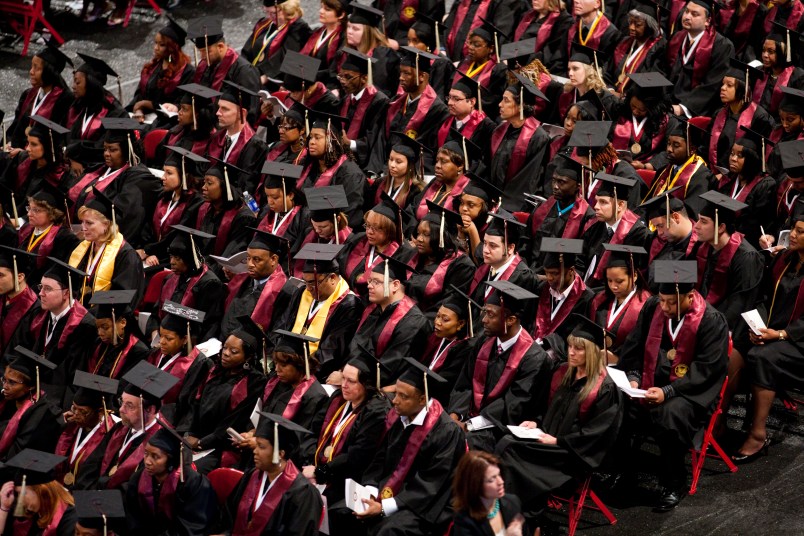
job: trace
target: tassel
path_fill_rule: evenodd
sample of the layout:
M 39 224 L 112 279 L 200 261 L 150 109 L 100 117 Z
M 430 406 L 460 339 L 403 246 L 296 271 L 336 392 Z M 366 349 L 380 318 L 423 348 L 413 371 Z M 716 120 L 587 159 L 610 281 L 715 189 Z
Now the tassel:
M 13 262 L 14 289 L 15 293 L 19 293 L 20 289 L 18 274 L 17 256 L 15 254 L 12 256 Z
M 677 282 L 675 286 L 676 286 L 677 306 L 677 321 L 681 321 L 680 304 L 680 295 L 679 286 Z
M 276 422 L 274 422 L 274 433 L 272 464 L 277 465 L 280 463 L 279 452 L 279 424 Z
M 334 220 L 334 226 L 335 234 L 334 236 L 336 245 L 340 245 L 339 239 L 338 218 L 339 214 L 336 213 L 333 218 Z
M 666 224 L 668 228 L 668 230 L 671 225 L 671 221 L 672 223 L 670 209 L 669 194 L 665 193 L 666 205 Z
M 305 105 L 305 95 L 306 93 L 305 82 L 306 81 L 302 80 L 302 89 L 301 104 Z M 309 125 L 308 127 L 308 133 L 309 131 Z M 305 111 L 305 115 L 307 112 L 308 111 Z
M 792 62 L 791 43 L 790 36 L 790 31 L 791 30 L 787 29 L 786 34 L 786 41 L 785 45 L 786 51 L 786 63 L 789 63 L 788 64 Z
M 229 180 L 228 172 L 228 168 L 225 164 L 223 167 L 224 171 L 224 178 L 225 182 L 226 194 L 227 201 L 234 201 L 233 196 Z
M 691 153 L 690 148 L 691 143 L 690 136 L 690 124 L 688 120 L 686 123 L 686 155 L 689 157 Z
M 104 394 L 102 397 L 103 414 L 103 418 L 104 426 L 106 433 L 108 433 L 110 429 L 108 421 L 108 411 L 106 403 L 106 397 Z
M 429 407 L 429 392 L 427 378 L 427 371 L 423 371 L 424 378 L 423 378 L 425 397 L 426 404 L 425 408 Z
M 524 89 L 521 85 L 520 90 L 519 102 L 520 108 L 519 117 L 520 121 L 524 121 L 524 101 L 523 97 L 524 91 Z
M 765 138 L 761 136 L 761 152 L 760 157 L 761 163 L 761 167 L 763 175 L 767 173 L 766 168 L 766 160 L 765 155 L 766 149 Z
M 37 400 L 38 402 L 40 395 L 41 390 L 40 373 L 39 366 L 35 366 L 36 380 L 36 391 L 34 397 L 36 402 Z
M 503 220 L 504 230 L 503 240 L 504 242 L 504 250 L 503 254 L 504 258 L 508 258 L 508 252 L 507 231 L 507 220 Z
M 469 302 L 468 311 L 469 333 L 469 337 L 472 338 L 474 337 L 473 318 L 471 305 L 471 299 Z
M 13 213 L 14 223 L 14 227 L 17 228 L 19 224 L 19 217 L 16 204 L 15 195 L 13 191 L 12 191 L 11 195 L 12 215 Z
M 439 248 L 443 249 L 445 246 L 444 236 L 445 228 L 445 213 L 442 209 L 441 214 L 440 222 L 439 237 Z
M 179 455 L 179 468 L 180 482 L 184 483 L 184 445 L 180 442 L 179 446 L 180 450 Z
M 499 61 L 500 54 L 499 43 L 498 35 L 496 31 L 494 33 L 494 40 L 495 52 L 497 61 Z
M 478 94 L 477 99 L 478 111 L 482 113 L 483 111 L 482 104 L 481 91 L 481 87 L 478 83 Z
M 390 281 L 389 268 L 389 264 L 388 260 L 384 260 L 384 271 L 383 294 L 384 298 L 390 297 Z
M 308 112 L 309 111 L 305 110 L 305 137 L 309 135 L 310 129 Z
M 464 161 L 464 167 L 467 171 L 469 168 L 469 163 L 468 154 L 466 146 L 466 138 L 462 136 L 462 145 Z
M 303 343 L 304 356 L 305 364 L 305 380 L 309 380 L 311 376 L 310 376 L 309 353 L 309 349 L 305 340 Z
M 186 331 L 187 339 L 186 344 L 188 356 L 191 352 L 193 347 L 192 343 L 191 326 L 189 319 L 186 324 L 187 332 Z
M 197 120 L 195 108 L 195 95 L 191 95 L 191 104 L 193 123 L 193 131 L 197 130 Z
M 749 102 L 749 81 L 750 83 L 749 71 L 750 70 L 746 69 L 745 77 L 745 81 L 744 96 L 743 100 L 744 104 Z
M 145 428 L 144 409 L 144 402 L 142 394 L 139 395 L 139 396 L 141 404 L 140 405 L 140 412 L 142 423 L 141 421 L 142 430 L 143 434 L 145 432 Z
M 14 512 L 14 517 L 25 517 L 24 496 L 25 498 L 26 490 L 27 475 L 23 474 L 22 478 L 21 487 Z
M 565 269 L 563 253 L 559 253 L 560 269 L 560 273 L 559 292 L 563 291 L 563 287 L 565 278 Z
M 112 224 L 112 229 L 113 227 L 115 234 L 118 230 L 116 221 L 115 206 L 113 202 L 111 206 Z
M 419 80 L 420 73 L 419 70 L 419 55 L 417 52 L 415 59 L 415 71 L 417 88 L 420 83 Z
M 65 199 L 64 203 L 65 211 L 65 215 L 68 223 L 68 227 L 72 227 L 72 224 L 70 214 L 69 206 L 66 199 Z
M 268 356 L 266 342 L 264 338 L 262 340 L 262 351 L 263 371 L 266 375 L 269 371 L 268 366 Z
M 181 163 L 182 185 L 182 190 L 187 192 L 188 188 L 186 178 L 185 158 L 186 157 L 182 156 Z
M 55 164 L 56 160 L 55 145 L 54 146 L 53 134 L 51 129 L 48 129 L 51 148 L 51 159 Z
M 289 210 L 287 202 L 286 182 L 284 177 L 282 177 L 282 183 L 283 205 L 283 213 L 288 211 Z
M 117 334 L 116 323 L 116 318 L 114 309 L 112 306 L 112 322 L 113 338 L 112 340 L 113 346 L 117 346 L 118 342 L 119 342 L 119 338 Z
M 107 522 L 107 518 L 105 514 L 102 514 L 103 524 L 103 536 L 108 536 Z
M 441 46 L 440 41 L 439 26 L 439 22 L 435 20 L 435 43 L 436 49 L 434 52 L 435 55 L 440 55 Z
M 716 246 L 718 242 L 719 226 L 718 210 L 716 207 L 715 210 L 714 226 L 713 239 L 713 246 Z
M 119 99 L 121 103 L 123 102 L 121 81 L 119 76 L 117 76 L 116 79 L 117 83 L 118 93 Z
M 379 360 L 376 364 L 376 382 L 377 390 L 380 391 L 381 389 L 381 371 L 380 364 Z
M 367 86 L 373 86 L 373 69 L 371 59 L 371 57 L 369 57 L 367 63 L 368 64 L 367 69 Z

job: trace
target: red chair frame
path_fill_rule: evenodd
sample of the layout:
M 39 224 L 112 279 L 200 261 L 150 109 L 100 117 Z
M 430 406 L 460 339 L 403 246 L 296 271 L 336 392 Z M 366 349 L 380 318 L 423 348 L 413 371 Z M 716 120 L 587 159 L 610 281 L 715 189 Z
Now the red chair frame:
M 616 517 L 602 501 L 595 492 L 590 489 L 591 475 L 584 480 L 584 482 L 580 483 L 573 496 L 568 499 L 552 495 L 548 500 L 548 507 L 558 510 L 561 509 L 561 503 L 564 502 L 568 503 L 568 519 L 569 523 L 568 536 L 574 536 L 578 526 L 584 507 L 599 511 L 604 515 L 610 525 L 615 525 L 617 521 Z M 586 504 L 587 499 L 591 499 L 593 504 Z
M 213 489 L 215 492 L 220 505 L 226 504 L 228 497 L 232 493 L 242 477 L 244 473 L 238 470 L 230 468 L 218 468 L 211 471 L 207 476 Z
M 10 17 L 7 17 L 12 28 L 23 37 L 23 47 L 21 55 L 26 57 L 31 38 L 36 29 L 37 23 L 41 23 L 51 34 L 53 39 L 60 45 L 64 43 L 64 40 L 50 23 L 43 16 L 43 0 L 33 0 L 33 4 L 26 4 L 19 0 L 0 0 L 0 12 L 21 17 L 22 21 L 14 20 Z
M 713 436 L 713 430 L 717 421 L 719 416 L 723 413 L 722 406 L 723 395 L 728 384 L 728 377 L 726 377 L 720 392 L 717 407 L 710 419 L 706 429 L 700 450 L 691 449 L 692 469 L 692 483 L 689 491 L 689 495 L 693 495 L 697 492 L 697 488 L 701 472 L 706 458 L 719 458 L 725 463 L 730 472 L 737 472 L 738 468 L 732 461 Z M 716 452 L 713 453 L 708 452 L 710 447 Z

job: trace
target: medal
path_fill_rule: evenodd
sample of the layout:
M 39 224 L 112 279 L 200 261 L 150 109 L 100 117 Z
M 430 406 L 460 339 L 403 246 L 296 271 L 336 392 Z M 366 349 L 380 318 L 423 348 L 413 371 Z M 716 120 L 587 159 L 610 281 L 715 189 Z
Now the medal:
M 324 454 L 325 458 L 330 459 L 331 459 L 332 456 L 334 451 L 334 448 L 330 445 L 331 446 L 327 446 L 324 450 Z
M 72 486 L 75 482 L 75 476 L 72 472 L 68 472 L 64 477 L 63 481 L 64 485 L 68 486 Z
M 670 350 L 666 353 L 668 360 L 673 361 L 675 358 L 677 353 L 675 348 L 674 348 Z
M 410 129 L 405 132 L 406 133 L 404 134 L 410 138 L 415 140 L 417 136 L 417 132 L 414 130 Z
M 116 464 L 110 469 L 109 473 L 109 477 L 114 476 L 118 469 L 118 464 Z
M 416 13 L 416 12 L 415 8 L 414 8 L 410 6 L 404 8 L 402 12 L 405 17 L 409 19 L 413 19 Z
M 605 338 L 605 343 L 607 348 L 611 348 L 613 345 L 613 341 L 611 337 L 607 335 Z
M 631 147 L 630 149 L 632 153 L 632 154 L 637 155 L 641 152 L 641 145 L 637 142 L 635 142 Z
M 393 496 L 393 491 L 389 486 L 388 488 L 387 486 L 382 489 L 381 494 L 381 498 L 384 499 L 392 498 Z
M 687 366 L 683 364 L 679 364 L 674 367 L 674 369 L 675 375 L 679 378 L 683 377 L 687 374 L 688 370 Z

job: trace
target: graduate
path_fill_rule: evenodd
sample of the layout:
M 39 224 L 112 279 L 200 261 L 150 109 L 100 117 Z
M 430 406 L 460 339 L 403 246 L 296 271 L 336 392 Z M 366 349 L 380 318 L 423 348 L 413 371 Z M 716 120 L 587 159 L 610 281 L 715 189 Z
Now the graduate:
M 444 39 L 442 44 L 449 59 L 453 62 L 458 62 L 468 54 L 468 42 L 470 34 L 484 24 L 483 19 L 488 21 L 499 29 L 502 40 L 513 34 L 518 21 L 525 14 L 526 5 L 509 0 L 483 0 L 476 2 L 469 0 L 460 0 L 452 5 L 444 25 L 449 30 L 444 32 Z
M 295 257 L 307 244 L 330 245 L 344 245 L 352 234 L 352 229 L 349 225 L 346 216 L 342 211 L 348 207 L 345 191 L 341 185 L 316 188 L 309 188 L 305 190 L 309 212 L 309 222 L 305 225 L 304 233 L 292 247 L 292 255 L 294 259 L 293 276 L 301 278 L 305 261 Z
M 286 107 L 291 108 L 293 104 L 298 103 L 303 106 L 302 110 L 309 111 L 313 110 L 325 113 L 336 114 L 339 107 L 339 99 L 324 82 L 318 79 L 317 72 L 324 76 L 328 76 L 325 65 L 324 70 L 320 70 L 322 64 L 321 60 L 299 53 L 287 51 L 280 70 L 283 75 L 282 87 L 288 91 L 284 103 Z M 262 106 L 262 113 L 267 116 L 273 113 L 272 104 Z M 336 70 L 333 70 L 332 75 L 334 85 Z M 332 85 L 333 89 L 339 86 Z M 269 134 L 268 141 L 272 139 Z M 305 125 L 307 120 L 305 115 Z M 309 124 L 305 127 L 309 129 Z
M 623 95 L 627 87 L 633 78 L 629 75 L 662 70 L 664 67 L 667 41 L 660 28 L 658 20 L 662 10 L 649 0 L 645 2 L 634 2 L 627 14 L 628 35 L 623 37 L 615 47 L 609 60 L 606 64 L 604 78 L 613 85 L 617 94 Z
M 447 96 L 455 69 L 453 63 L 441 51 L 441 36 L 445 28 L 438 18 L 431 17 L 419 11 L 416 15 L 416 20 L 407 31 L 407 44 L 422 51 L 435 54 L 438 59 L 432 60 L 429 76 L 429 83 L 438 96 L 443 98 Z
M 443 123 L 438 132 L 438 146 L 442 147 L 450 137 L 460 142 L 463 138 L 477 146 L 483 156 L 479 159 L 473 154 L 473 160 L 490 161 L 490 155 L 487 148 L 490 142 L 492 132 L 497 124 L 489 117 L 498 115 L 498 105 L 490 106 L 481 103 L 480 101 L 486 91 L 477 81 L 463 74 L 456 73 L 457 80 L 453 82 L 447 97 L 447 106 L 450 117 Z
M 93 374 L 113 379 L 119 379 L 140 362 L 146 359 L 150 350 L 141 339 L 142 335 L 136 321 L 131 304 L 137 291 L 131 290 L 114 290 L 94 293 L 90 302 L 92 312 L 97 330 L 98 342 L 85 368 Z
M 507 281 L 491 281 L 486 284 L 494 289 L 485 302 L 482 320 L 485 334 L 475 343 L 457 380 L 450 396 L 449 409 L 450 416 L 465 431 L 469 448 L 492 451 L 497 440 L 493 424 L 489 426 L 488 420 L 494 419 L 506 425 L 521 422 L 529 413 L 541 414 L 544 409 L 546 391 L 552 371 L 552 365 L 546 352 L 539 344 L 535 344 L 527 329 L 522 327 L 522 315 L 527 309 L 527 301 L 536 298 L 536 295 Z
M 606 57 L 610 57 L 621 39 L 622 35 L 603 10 L 602 0 L 582 0 L 573 4 L 573 14 L 576 19 L 576 23 L 569 27 L 567 38 L 567 51 L 575 43 L 598 50 Z
M 68 112 L 66 124 L 70 126 L 70 141 L 83 140 L 98 141 L 104 132 L 101 122 L 103 117 L 121 117 L 125 113 L 120 102 L 117 97 L 105 89 L 109 77 L 113 77 L 119 81 L 119 76 L 105 61 L 82 53 L 77 53 L 84 63 L 73 72 L 73 91 L 75 99 Z
M 384 192 L 402 209 L 408 209 L 414 202 L 419 200 L 420 195 L 426 186 L 421 162 L 424 152 L 432 152 L 430 148 L 425 147 L 409 137 L 400 135 L 391 149 L 386 164 L 388 173 L 384 173 L 369 186 L 364 197 L 364 207 L 367 211 L 372 207 L 380 203 Z
M 469 172 L 470 182 L 465 188 L 459 199 L 456 209 L 462 219 L 457 235 L 459 247 L 468 254 L 475 264 L 479 265 L 483 263 L 481 247 L 492 218 L 492 214 L 499 212 L 499 207 L 503 192 L 475 174 Z
M 470 181 L 466 173 L 469 167 L 466 156 L 460 143 L 450 139 L 437 151 L 435 159 L 435 177 L 416 198 L 408 210 L 419 222 L 428 214 L 430 205 L 436 205 L 452 211 L 456 205 L 456 201 Z
M 346 26 L 345 36 L 346 40 L 343 52 L 348 48 L 356 51 L 372 59 L 372 84 L 390 98 L 396 95 L 399 82 L 399 67 L 400 59 L 391 41 L 386 35 L 382 11 L 353 1 L 349 6 L 351 11 Z M 342 55 L 337 62 L 340 66 L 345 60 L 347 55 Z M 343 87 L 343 82 L 339 79 L 339 83 Z
M 300 103 L 294 103 L 278 121 L 277 129 L 278 129 L 277 140 L 270 147 L 267 157 L 268 161 L 301 165 L 304 161 L 307 154 L 305 120 L 305 110 Z M 259 189 L 256 193 L 261 193 Z
M 9 207 L 11 214 L 24 211 L 26 198 L 47 187 L 56 189 L 61 186 L 67 176 L 67 168 L 63 156 L 63 150 L 69 130 L 56 123 L 35 114 L 31 118 L 32 127 L 28 130 L 26 150 L 10 161 L 9 165 L 7 183 L 13 190 L 12 200 L 16 200 L 15 208 Z
M 784 97 L 783 89 L 787 87 L 797 89 L 804 89 L 804 70 L 794 64 L 793 46 L 788 47 L 787 35 L 800 37 L 800 34 L 778 24 L 774 24 L 773 31 L 763 40 L 761 49 L 757 51 L 762 64 L 763 75 L 755 81 L 751 93 L 753 101 L 761 106 L 777 119 L 780 115 L 779 105 Z
M 567 55 L 567 46 L 566 37 L 573 22 L 573 18 L 557 0 L 548 0 L 538 3 L 520 19 L 513 34 L 513 41 L 521 43 L 530 42 L 534 39 L 530 50 L 536 53 L 535 57 L 551 72 L 562 72 L 566 71 Z
M 300 51 L 301 55 L 307 55 L 317 60 L 320 64 L 317 74 L 316 79 L 320 80 L 328 87 L 337 87 L 337 82 L 334 78 L 336 71 L 335 66 L 337 59 L 337 51 L 342 48 L 345 38 L 347 19 L 349 4 L 339 0 L 322 0 L 320 4 L 319 19 L 321 26 L 312 33 Z
M 555 373 L 550 386 L 550 401 L 542 421 L 526 420 L 519 426 L 542 429 L 543 433 L 538 439 L 520 439 L 510 435 L 503 438 L 497 446 L 508 490 L 522 498 L 523 513 L 528 520 L 538 524 L 546 508 L 547 498 L 550 492 L 577 478 L 583 478 L 601 465 L 615 442 L 622 421 L 623 409 L 622 395 L 607 373 L 604 338 L 610 336 L 603 327 L 580 315 L 575 315 L 577 323 L 567 340 L 568 362 L 561 365 Z
M 347 282 L 340 276 L 337 258 L 343 246 L 336 244 L 321 244 L 309 243 L 300 249 L 294 258 L 297 262 L 302 262 L 301 275 L 304 285 L 294 292 L 276 325 L 277 328 L 306 335 L 318 339 L 307 344 L 311 355 L 320 363 L 316 375 L 324 383 L 331 373 L 341 369 L 349 356 L 350 339 L 357 327 L 363 308 L 360 298 L 350 290 Z
M 218 120 L 216 116 L 217 106 L 213 106 L 215 99 L 221 96 L 221 92 L 213 90 L 195 83 L 190 83 L 177 87 L 182 92 L 177 105 L 177 123 L 168 130 L 155 152 L 155 158 L 146 162 L 153 167 L 159 167 L 160 163 L 164 164 L 166 155 L 163 148 L 174 147 L 180 147 L 200 157 L 207 155 L 211 138 L 216 131 Z
M 261 412 L 262 417 L 256 433 L 256 447 L 253 454 L 254 468 L 247 470 L 227 500 L 224 515 L 224 523 L 233 536 L 284 534 L 304 536 L 316 536 L 322 514 L 323 504 L 320 494 L 304 476 L 291 459 L 298 447 L 301 436 L 309 436 L 311 432 L 278 415 Z
M 481 100 L 479 104 L 489 115 L 494 121 L 498 116 L 499 101 L 507 83 L 507 67 L 500 59 L 499 41 L 509 37 L 486 19 L 480 27 L 472 29 L 467 39 L 467 52 L 457 66 L 455 74 L 452 81 L 453 85 L 461 80 L 464 76 L 472 80 L 478 86 L 482 87 L 486 91 L 473 93 Z
M 74 499 L 77 516 L 75 527 L 75 534 L 79 536 L 104 536 L 104 534 L 113 534 L 113 529 L 120 531 L 124 530 L 126 513 L 122 493 L 118 490 L 90 490 L 82 491 L 78 490 L 72 493 Z
M 380 0 L 373 3 L 374 7 L 382 10 L 386 35 L 389 39 L 403 45 L 410 44 L 408 38 L 408 32 L 413 25 L 424 17 L 429 19 L 441 21 L 444 15 L 444 4 L 433 0 L 427 0 L 416 2 L 401 0 Z
M 306 206 L 306 199 L 302 191 L 297 189 L 296 183 L 303 173 L 303 167 L 291 164 L 266 161 L 263 165 L 262 172 L 264 179 L 262 183 L 262 188 L 266 202 L 259 214 L 259 222 L 257 229 L 282 237 L 290 243 L 295 244 L 305 232 L 309 216 L 309 212 Z
M 4 306 L 0 310 L 0 352 L 4 358 L 1 365 L 6 365 L 5 356 L 18 345 L 33 346 L 30 331 L 30 326 L 33 320 L 40 312 L 41 306 L 37 293 L 28 283 L 28 278 L 32 271 L 37 258 L 28 253 L 5 246 L 0 246 L 0 300 Z
M 601 65 L 606 56 L 594 49 L 575 43 L 571 48 L 568 64 L 568 80 L 564 85 L 564 91 L 558 96 L 558 120 L 566 117 L 572 105 L 584 100 L 591 102 L 596 107 L 594 120 L 611 119 L 602 115 L 609 114 L 617 106 L 618 98 L 608 90 L 601 69 Z

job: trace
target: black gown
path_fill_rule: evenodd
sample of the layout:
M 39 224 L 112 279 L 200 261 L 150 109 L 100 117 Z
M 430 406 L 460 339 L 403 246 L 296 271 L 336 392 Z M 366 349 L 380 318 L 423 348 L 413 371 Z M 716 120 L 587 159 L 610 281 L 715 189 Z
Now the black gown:
M 268 54 L 268 48 L 263 49 L 263 40 L 267 33 L 272 33 L 276 28 L 274 24 L 266 25 L 268 19 L 262 18 L 257 23 L 241 49 L 241 56 L 247 61 L 255 65 L 260 75 L 275 79 L 281 79 L 280 68 L 284 59 L 286 51 L 299 52 L 307 41 L 311 33 L 309 25 L 301 18 L 294 20 L 290 25 L 280 47 L 272 54 Z M 256 63 L 253 61 L 260 57 Z
M 363 221 L 363 194 L 366 180 L 364 172 L 354 161 L 346 159 L 331 178 L 330 185 L 340 185 L 344 187 L 348 203 L 348 207 L 344 211 L 348 218 L 350 227 L 357 228 L 361 226 Z M 310 171 L 301 189 L 314 187 L 316 181 L 321 173 L 318 161 L 312 157 L 308 158 Z
M 137 290 L 131 305 L 139 303 L 144 293 L 145 287 L 144 270 L 142 261 L 133 247 L 126 241 L 119 249 L 114 261 L 113 273 L 110 290 Z M 89 277 L 83 299 L 84 306 L 88 306 L 93 292 L 92 285 L 94 279 Z M 89 260 L 89 249 L 81 259 L 76 266 L 79 270 L 86 270 Z
M 738 122 L 743 111 L 744 107 L 736 114 L 732 113 L 730 108 L 726 107 L 718 112 L 718 115 L 725 112 L 726 116 L 723 128 L 718 137 L 716 143 L 716 148 L 717 162 L 712 164 L 728 169 L 729 163 L 729 156 L 736 139 L 742 137 L 743 131 L 738 131 Z M 774 126 L 774 120 L 764 107 L 758 106 L 754 112 L 750 123 L 749 128 L 766 136 L 769 136 Z
M 415 140 L 426 147 L 435 149 L 437 145 L 437 137 L 439 128 L 450 116 L 446 105 L 442 99 L 436 98 L 432 103 L 416 135 Z M 400 108 L 398 113 L 391 118 L 389 132 L 406 132 L 410 129 L 406 128 L 421 102 L 421 96 L 416 101 Z M 434 154 L 424 151 L 424 166 L 425 174 L 432 174 L 434 167 Z M 396 135 L 391 134 L 385 152 L 390 153 L 390 148 L 397 143 Z M 406 99 L 408 94 L 403 94 L 397 98 Z M 382 160 L 387 160 L 387 153 Z
M 45 393 L 39 399 L 24 412 L 20 419 L 14 440 L 0 461 L 7 461 L 26 448 L 49 452 L 54 452 L 59 437 L 61 433 L 62 420 L 62 410 L 57 400 L 51 399 L 44 387 Z M 4 401 L 0 407 L 0 427 L 4 430 L 16 411 L 16 403 Z M 7 474 L 9 480 L 13 477 Z
M 14 113 L 14 120 L 7 130 L 7 140 L 13 147 L 23 149 L 27 146 L 27 135 L 26 130 L 33 123 L 30 119 L 31 108 L 29 106 L 25 111 L 22 108 L 31 91 L 38 92 L 39 88 L 27 88 L 21 95 Z M 73 101 L 74 97 L 70 90 L 66 89 L 66 85 L 62 79 L 61 82 L 63 89 L 53 106 L 52 111 L 47 118 L 57 124 L 63 125 L 66 121 L 69 108 Z
M 224 81 L 229 80 L 256 93 L 260 88 L 259 71 L 244 58 L 240 54 L 224 76 Z M 214 87 L 213 82 L 217 69 L 220 68 L 220 62 L 216 65 L 206 68 L 203 73 L 195 73 L 194 80 L 200 84 L 221 91 L 221 87 Z M 249 106 L 248 117 L 249 123 L 253 123 L 255 119 L 259 116 L 259 99 L 251 98 L 251 106 Z
M 355 147 L 353 151 L 357 163 L 362 170 L 372 171 L 379 174 L 383 169 L 386 163 L 381 157 L 386 153 L 384 132 L 383 130 L 389 102 L 389 97 L 379 90 L 374 96 L 363 117 L 359 128 L 358 137 L 354 139 Z M 357 104 L 351 104 L 346 107 L 347 128 L 351 128 Z M 339 109 L 343 112 L 344 101 L 352 97 L 348 95 L 343 97 Z
M 658 293 L 659 284 L 655 282 L 655 261 L 660 260 L 666 261 L 685 260 L 695 260 L 696 254 L 699 243 L 694 243 L 688 256 L 689 241 L 693 239 L 692 234 L 676 242 L 665 242 L 659 252 L 648 265 L 647 272 L 648 289 L 654 294 Z M 646 250 L 650 251 L 652 246 L 653 241 L 661 239 L 654 233 L 648 236 L 645 246 Z
M 574 21 L 573 16 L 565 10 L 562 10 L 553 26 L 549 36 L 540 50 L 536 51 L 534 58 L 539 59 L 549 72 L 554 73 L 563 73 L 567 71 L 568 55 L 568 47 L 567 40 L 569 29 L 572 25 Z M 522 40 L 536 37 L 543 22 L 535 18 L 533 23 L 527 28 L 520 38 Z
M 693 116 L 707 115 L 711 117 L 720 106 L 719 89 L 722 83 L 722 79 L 729 66 L 729 58 L 734 57 L 734 47 L 728 39 L 717 33 L 715 37 L 709 62 L 703 79 L 693 88 L 693 65 L 696 54 L 694 50 L 689 62 L 683 64 L 683 58 L 681 54 L 676 58 L 669 58 L 672 60 L 668 80 L 675 81 L 673 92 L 675 100 L 686 106 Z
M 64 262 L 68 261 L 70 254 L 80 242 L 78 238 L 66 224 L 66 223 L 50 230 L 55 230 L 57 234 L 54 240 L 52 248 L 47 256 L 56 258 Z M 36 263 L 43 262 L 43 267 L 35 266 L 30 273 L 26 275 L 26 281 L 29 286 L 33 288 L 40 282 L 42 277 L 49 267 L 49 261 L 45 260 L 40 252 L 41 242 L 32 247 L 34 248 L 29 251 L 40 256 Z M 30 238 L 19 245 L 19 249 L 27 250 Z
M 427 285 L 439 267 L 441 262 L 433 262 L 423 265 L 419 263 L 416 267 L 418 273 L 414 273 L 408 280 L 406 284 L 406 294 L 416 301 L 419 308 L 431 321 L 434 319 L 439 307 L 447 298 L 455 296 L 456 292 L 452 289 L 453 285 L 463 292 L 467 292 L 475 271 L 475 267 L 468 255 L 461 255 L 450 262 L 446 270 L 440 290 L 435 296 L 429 296 L 425 293 Z
M 535 191 L 542 180 L 542 176 L 549 152 L 550 138 L 542 128 L 538 127 L 528 143 L 524 162 L 521 168 L 511 177 L 508 173 L 508 166 L 521 131 L 522 130 L 509 126 L 500 145 L 492 158 L 489 168 L 489 182 L 504 191 L 502 207 L 510 211 L 516 211 L 527 210 L 528 205 L 522 194 Z
M 195 74 L 195 68 L 190 60 L 187 62 L 182 71 L 178 81 L 175 85 L 169 84 L 160 87 L 159 82 L 162 77 L 163 70 L 160 62 L 148 78 L 143 91 L 140 86 L 138 82 L 133 98 L 125 108 L 131 110 L 136 103 L 142 100 L 150 100 L 154 105 L 155 109 L 158 109 L 160 104 L 168 103 L 178 105 L 183 92 L 175 89 L 179 86 L 191 83 Z
M 179 382 L 180 388 L 174 401 L 168 401 L 165 396 L 159 413 L 180 433 L 187 431 L 189 427 L 193 412 L 193 404 L 196 396 L 206 381 L 210 370 L 214 364 L 212 360 L 199 351 L 189 368 Z M 164 359 L 161 352 L 157 347 L 149 357 L 149 362 L 165 370 L 168 359 Z M 181 357 L 187 356 L 186 351 L 181 351 Z M 173 374 L 171 370 L 166 371 Z M 160 363 L 160 359 L 165 363 Z
M 507 43 L 507 36 L 513 35 L 514 31 L 519 19 L 529 8 L 527 3 L 516 0 L 485 0 L 491 2 L 484 18 L 495 26 L 500 31 L 499 44 Z M 446 50 L 452 62 L 459 61 L 463 58 L 463 45 L 468 39 L 471 27 L 476 18 L 476 14 L 484 0 L 472 0 L 468 0 L 469 6 L 455 37 L 453 50 Z M 467 3 L 467 0 L 454 2 L 444 23 L 446 29 L 451 29 L 454 25 L 458 9 L 462 3 Z M 446 30 L 441 45 L 447 48 Z
M 430 17 L 431 19 L 441 21 L 444 14 L 444 2 L 433 0 L 424 0 L 420 1 L 414 11 L 413 16 L 407 16 L 405 21 L 401 20 L 400 14 L 402 13 L 403 0 L 373 0 L 371 4 L 374 7 L 383 11 L 384 15 L 384 32 L 387 37 L 398 41 L 401 46 L 407 45 L 407 34 L 408 30 L 415 20 L 422 20 L 413 18 L 421 14 Z
M 589 274 L 586 280 L 586 284 L 590 287 L 602 287 L 606 285 L 605 274 L 605 269 L 600 279 L 594 277 L 594 272 L 600 264 L 603 255 L 605 251 L 603 245 L 610 242 L 610 238 L 607 235 L 607 226 L 605 222 L 597 221 L 588 228 L 583 234 L 584 246 L 584 250 L 587 261 L 585 264 L 585 269 Z M 623 240 L 622 244 L 625 245 L 642 247 L 645 243 L 649 234 L 649 229 L 641 220 L 637 220 Z M 624 224 L 621 219 L 620 225 Z M 594 260 L 594 267 L 591 265 Z M 636 269 L 640 269 L 639 264 Z
M 491 529 L 490 522 L 486 519 L 478 520 L 471 517 L 468 512 L 462 510 L 456 512 L 451 534 L 454 536 L 489 536 Z M 504 527 L 507 527 L 516 517 L 521 514 L 522 508 L 520 499 L 515 495 L 507 491 L 505 495 L 499 499 L 500 503 L 500 511 Z
M 241 326 L 237 317 L 245 315 L 251 316 L 254 310 L 266 283 L 259 284 L 254 287 L 255 279 L 247 278 L 238 290 L 236 295 L 226 308 L 220 326 L 220 333 L 223 340 Z M 304 283 L 297 279 L 288 279 L 278 293 L 274 301 L 271 318 L 271 323 L 263 328 L 269 333 L 274 329 L 275 324 L 287 308 L 292 296 L 299 287 L 304 288 Z
M 142 361 L 146 360 L 150 352 L 149 347 L 141 340 L 137 340 L 126 355 L 125 361 L 121 366 L 117 366 L 116 358 L 125 348 L 129 341 L 129 335 L 120 338 L 117 346 L 100 342 L 97 346 L 97 352 L 98 356 L 105 356 L 98 365 L 96 370 L 87 370 L 88 372 L 103 376 L 120 380 L 124 375 Z

